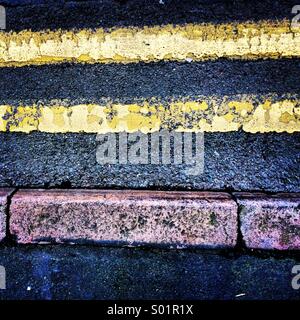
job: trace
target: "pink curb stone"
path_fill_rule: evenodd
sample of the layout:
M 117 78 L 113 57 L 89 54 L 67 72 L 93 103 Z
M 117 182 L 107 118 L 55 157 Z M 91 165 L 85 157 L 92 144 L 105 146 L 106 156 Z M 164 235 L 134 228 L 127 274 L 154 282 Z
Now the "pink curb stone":
M 250 248 L 269 249 L 277 249 L 281 250 L 294 249 L 300 249 L 300 193 L 285 193 L 273 195 L 269 195 L 261 193 L 235 193 L 236 198 L 240 208 L 240 214 L 241 230 L 246 246 Z
M 6 235 L 6 223 L 7 217 L 6 213 L 7 209 L 7 204 L 8 198 L 13 191 L 13 189 L 4 188 L 0 188 L 0 242 Z
M 122 243 L 131 245 L 146 244 L 162 244 L 177 248 L 191 246 L 214 247 L 231 247 L 236 244 L 237 232 L 237 205 L 228 193 L 208 192 L 166 192 L 122 190 L 118 191 L 94 190 L 20 190 L 13 197 L 11 207 L 10 230 L 19 243 L 69 242 L 79 242 Z

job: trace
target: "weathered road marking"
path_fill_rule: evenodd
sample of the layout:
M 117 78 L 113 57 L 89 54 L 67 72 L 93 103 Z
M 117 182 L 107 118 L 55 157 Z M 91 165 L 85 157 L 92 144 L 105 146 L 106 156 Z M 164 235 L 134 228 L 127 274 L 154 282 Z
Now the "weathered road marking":
M 299 97 L 288 95 L 278 97 L 275 93 L 267 96 L 243 95 L 216 97 L 203 97 L 196 99 L 183 98 L 179 100 L 172 100 L 165 102 L 156 99 L 140 101 L 130 104 L 115 103 L 110 101 L 102 105 L 94 104 L 71 105 L 63 101 L 47 105 L 32 105 L 28 106 L 20 104 L 14 106 L 0 105 L 0 132 L 26 132 L 37 131 L 53 133 L 74 132 L 99 133 L 120 132 L 135 132 L 140 131 L 144 133 L 154 132 L 163 129 L 174 130 L 184 132 L 224 132 L 241 130 L 252 133 L 261 132 L 293 132 L 300 131 L 300 101 Z
M 162 26 L 138 28 L 131 27 L 107 30 L 101 29 L 92 30 L 86 29 L 78 31 L 49 31 L 39 32 L 23 31 L 18 33 L 10 32 L 0 32 L 0 66 L 15 66 L 47 64 L 66 62 L 106 63 L 113 62 L 118 63 L 143 62 L 150 62 L 164 60 L 180 61 L 193 60 L 197 61 L 222 58 L 241 59 L 300 57 L 300 30 L 290 28 L 290 20 L 277 21 L 267 21 L 242 23 L 214 24 L 189 24 L 182 26 L 174 26 L 170 25 Z

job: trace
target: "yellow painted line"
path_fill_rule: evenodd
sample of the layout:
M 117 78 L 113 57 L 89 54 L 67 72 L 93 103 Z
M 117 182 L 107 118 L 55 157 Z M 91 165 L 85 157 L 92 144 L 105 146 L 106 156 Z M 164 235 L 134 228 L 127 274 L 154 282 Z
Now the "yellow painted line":
M 182 98 L 181 100 L 171 100 L 167 103 L 153 98 L 149 101 L 141 101 L 137 103 L 127 104 L 108 102 L 102 105 L 94 104 L 68 105 L 65 100 L 60 103 L 45 105 L 20 105 L 16 106 L 0 105 L 0 132 L 26 132 L 37 131 L 53 133 L 76 132 L 92 133 L 127 132 L 133 132 L 140 131 L 146 133 L 153 132 L 163 129 L 174 130 L 184 132 L 224 132 L 241 130 L 252 133 L 263 132 L 293 132 L 300 131 L 300 99 L 291 96 L 279 99 L 274 93 L 267 96 L 241 95 L 218 97 L 202 97 L 195 99 Z
M 242 23 L 214 24 L 189 24 L 182 26 L 174 26 L 170 25 L 138 28 L 133 27 L 105 30 L 101 29 L 92 30 L 86 29 L 79 31 L 48 31 L 40 32 L 22 31 L 18 33 L 0 32 L 0 66 L 12 66 L 35 65 L 68 62 L 103 63 L 115 62 L 120 63 L 138 62 L 142 61 L 147 62 L 165 60 L 172 60 L 179 61 L 190 60 L 199 61 L 208 59 L 229 58 L 252 59 L 265 58 L 300 57 L 300 29 L 290 29 L 290 21 L 284 20 L 282 21 L 267 21 Z

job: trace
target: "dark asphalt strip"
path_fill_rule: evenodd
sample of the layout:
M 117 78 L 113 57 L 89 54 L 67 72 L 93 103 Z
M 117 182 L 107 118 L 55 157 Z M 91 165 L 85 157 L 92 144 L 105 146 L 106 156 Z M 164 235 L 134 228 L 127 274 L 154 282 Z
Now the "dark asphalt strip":
M 201 63 L 182 63 L 170 62 L 127 64 L 97 64 L 93 65 L 73 64 L 67 64 L 35 67 L 9 68 L 0 68 L 0 104 L 31 104 L 41 101 L 46 103 L 53 99 L 68 99 L 72 104 L 79 103 L 101 102 L 102 98 L 108 98 L 126 103 L 131 101 L 135 98 L 141 98 L 146 99 L 156 97 L 163 99 L 170 97 L 190 97 L 202 95 L 210 96 L 215 95 L 219 96 L 239 94 L 262 94 L 273 93 L 284 94 L 289 93 L 296 94 L 300 93 L 299 81 L 300 77 L 300 59 L 283 59 L 279 60 L 239 61 L 225 60 Z
M 209 133 L 204 136 L 205 145 L 204 166 L 204 173 L 196 176 L 188 175 L 184 170 L 191 166 L 183 165 L 99 165 L 96 160 L 96 152 L 99 145 L 94 134 L 47 134 L 34 132 L 30 134 L 6 133 L 0 134 L 0 186 L 39 187 L 88 188 L 96 187 L 103 188 L 140 188 L 182 190 L 241 190 L 281 192 L 300 192 L 299 180 L 300 166 L 300 134 L 275 133 L 263 134 L 247 134 L 242 132 L 220 133 Z
M 95 1 L 63 1 L 53 2 L 34 0 L 24 1 L 0 1 L 0 4 L 7 5 L 7 30 L 17 30 L 28 29 L 35 30 L 52 29 L 91 28 L 101 27 L 108 28 L 112 27 L 137 26 L 144 26 L 168 24 L 202 23 L 207 22 L 219 23 L 226 22 L 254 20 L 261 20 L 272 19 L 270 20 L 291 19 L 295 15 L 291 13 L 293 5 L 299 4 L 297 0 L 289 0 L 275 1 L 271 0 L 263 1 L 257 0 L 251 1 L 243 0 L 237 1 L 229 0 L 225 1 L 215 0 L 165 0 L 162 5 L 160 1 L 146 0 L 113 1 L 109 0 Z
M 238 257 L 232 257 L 211 253 L 184 251 L 145 250 L 129 248 L 111 248 L 52 246 L 37 246 L 33 247 L 7 247 L 0 248 L 0 264 L 6 268 L 6 290 L 0 290 L 0 299 L 171 299 L 236 299 L 240 300 L 257 299 L 299 299 L 299 292 L 293 289 L 292 284 L 293 275 L 291 271 L 293 267 L 300 260 L 288 258 L 284 259 L 262 258 L 246 255 Z

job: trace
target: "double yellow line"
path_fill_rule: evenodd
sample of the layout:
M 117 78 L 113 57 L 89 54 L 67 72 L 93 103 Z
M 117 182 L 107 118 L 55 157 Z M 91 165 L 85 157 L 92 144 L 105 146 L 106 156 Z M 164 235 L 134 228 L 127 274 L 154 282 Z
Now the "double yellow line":
M 258 22 L 218 24 L 190 24 L 183 26 L 163 26 L 136 28 L 102 29 L 74 31 L 61 31 L 33 32 L 29 31 L 0 33 L 0 67 L 62 63 L 66 62 L 87 63 L 121 63 L 167 61 L 197 61 L 222 58 L 256 59 L 265 58 L 300 57 L 300 30 L 291 29 L 289 20 L 275 22 L 265 21 Z M 282 98 L 273 94 L 266 96 L 241 95 L 234 97 L 203 97 L 197 100 L 184 97 L 180 100 L 163 103 L 153 98 L 151 103 L 146 100 L 130 104 L 124 104 L 109 102 L 103 105 L 92 104 L 74 105 L 62 102 L 57 104 L 41 105 L 5 105 L 0 105 L 0 131 L 29 132 L 33 131 L 54 132 L 98 132 L 102 133 L 123 131 L 130 132 L 141 131 L 146 133 L 164 129 L 183 131 L 206 131 L 210 132 L 243 130 L 251 133 L 275 131 L 280 132 L 291 132 L 300 131 L 300 102 L 298 98 Z

